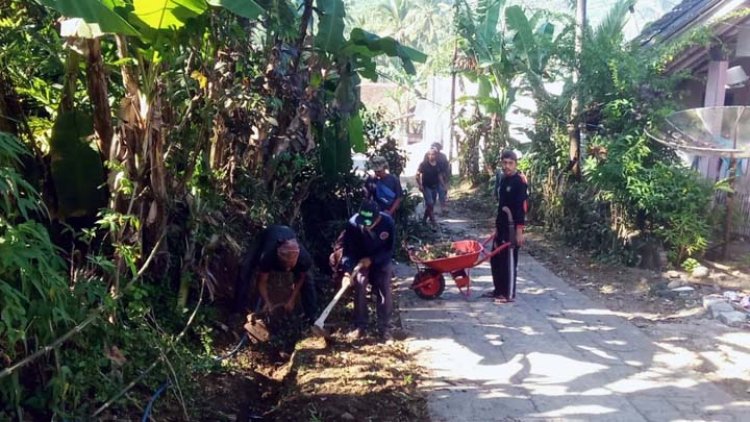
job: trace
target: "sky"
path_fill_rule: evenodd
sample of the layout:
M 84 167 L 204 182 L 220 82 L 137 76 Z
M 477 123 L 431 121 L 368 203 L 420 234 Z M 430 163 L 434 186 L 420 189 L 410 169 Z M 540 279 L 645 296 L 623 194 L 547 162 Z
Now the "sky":
M 625 34 L 627 39 L 631 39 L 638 35 L 643 28 L 650 22 L 656 20 L 681 2 L 683 0 L 637 0 L 632 16 L 625 28 Z M 614 4 L 616 4 L 616 0 L 587 0 L 587 13 L 590 23 L 595 26 L 603 19 Z M 574 0 L 510 0 L 511 3 L 523 5 L 530 8 L 542 7 L 557 10 L 562 10 L 569 9 L 574 13 L 570 5 Z

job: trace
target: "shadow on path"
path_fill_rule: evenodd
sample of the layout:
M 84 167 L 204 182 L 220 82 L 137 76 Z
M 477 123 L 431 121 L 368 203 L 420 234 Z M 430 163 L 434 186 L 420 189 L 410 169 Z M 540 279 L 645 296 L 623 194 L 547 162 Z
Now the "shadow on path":
M 621 316 L 594 302 L 553 274 L 531 257 L 522 252 L 519 265 L 518 297 L 516 303 L 499 305 L 478 296 L 491 288 L 489 264 L 472 269 L 472 296 L 466 300 L 447 277 L 448 287 L 440 300 L 424 301 L 409 292 L 403 292 L 402 322 L 412 336 L 407 344 L 430 373 L 422 388 L 427 392 L 431 417 L 436 421 L 566 420 L 647 421 L 705 420 L 730 421 L 750 420 L 750 402 L 737 400 L 693 371 L 695 357 L 668 343 L 656 343 Z M 406 288 L 416 270 L 402 265 L 398 270 L 401 288 Z

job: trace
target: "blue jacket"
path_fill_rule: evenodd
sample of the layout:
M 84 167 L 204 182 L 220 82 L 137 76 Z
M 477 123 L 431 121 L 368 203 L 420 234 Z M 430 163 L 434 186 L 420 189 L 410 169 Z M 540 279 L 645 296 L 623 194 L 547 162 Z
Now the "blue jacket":
M 356 220 L 358 214 L 356 214 L 348 221 L 343 241 L 343 257 L 341 263 L 343 269 L 347 272 L 351 272 L 360 259 L 367 257 L 371 259 L 373 266 L 380 266 L 390 263 L 395 249 L 395 225 L 393 220 L 388 214 L 381 212 L 380 215 L 381 218 L 377 225 L 370 231 L 364 229 L 357 225 Z

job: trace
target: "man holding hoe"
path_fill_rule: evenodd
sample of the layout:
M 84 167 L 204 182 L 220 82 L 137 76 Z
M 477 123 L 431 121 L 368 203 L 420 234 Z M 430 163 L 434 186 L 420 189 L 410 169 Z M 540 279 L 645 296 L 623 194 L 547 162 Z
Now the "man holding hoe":
M 354 313 L 354 329 L 347 336 L 351 341 L 364 337 L 368 319 L 366 289 L 367 283 L 371 284 L 373 293 L 377 295 L 377 322 L 379 334 L 384 341 L 391 341 L 390 319 L 393 308 L 391 281 L 393 270 L 392 259 L 395 246 L 395 228 L 394 221 L 388 213 L 379 211 L 378 203 L 366 199 L 362 204 L 358 213 L 349 220 L 343 237 L 343 256 L 341 262 L 344 272 L 344 283 L 351 281 L 354 285 L 355 294 Z M 359 269 L 352 275 L 355 265 Z

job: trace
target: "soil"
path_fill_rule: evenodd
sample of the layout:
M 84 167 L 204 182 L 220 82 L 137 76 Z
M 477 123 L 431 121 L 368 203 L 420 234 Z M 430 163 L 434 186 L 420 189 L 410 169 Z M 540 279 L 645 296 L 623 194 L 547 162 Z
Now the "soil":
M 197 420 L 250 422 L 248 421 L 428 421 L 426 399 L 417 391 L 422 374 L 421 369 L 404 347 L 398 312 L 398 297 L 396 292 L 394 319 L 396 341 L 386 345 L 371 331 L 362 340 L 348 341 L 345 334 L 350 328 L 353 301 L 345 296 L 329 317 L 325 327 L 332 333 L 328 339 L 313 336 L 305 324 L 293 318 L 279 325 L 283 334 L 275 334 L 268 342 L 256 342 L 222 362 L 221 369 L 198 377 L 199 390 L 190 400 L 192 409 L 199 409 L 198 413 L 192 416 Z M 159 420 L 184 420 L 183 412 L 171 393 L 158 400 L 152 416 Z M 219 345 L 214 352 L 220 356 L 229 353 L 241 337 L 241 323 L 236 321 L 231 328 L 214 340 Z M 334 293 L 334 285 L 329 285 L 320 306 L 325 306 Z M 279 294 L 272 279 L 269 285 L 271 296 Z M 374 327 L 374 308 L 370 313 Z

